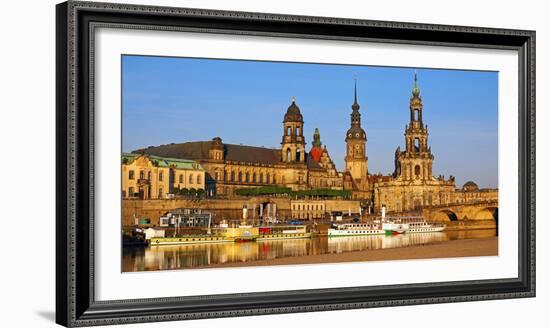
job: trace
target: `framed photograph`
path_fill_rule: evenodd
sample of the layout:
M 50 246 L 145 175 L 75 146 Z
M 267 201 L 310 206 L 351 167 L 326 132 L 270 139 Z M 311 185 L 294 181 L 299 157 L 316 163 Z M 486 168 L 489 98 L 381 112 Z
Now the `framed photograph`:
M 82 326 L 484 300 L 535 296 L 535 31 L 361 20 L 71 1 L 57 5 L 57 228 L 56 321 L 63 326 Z

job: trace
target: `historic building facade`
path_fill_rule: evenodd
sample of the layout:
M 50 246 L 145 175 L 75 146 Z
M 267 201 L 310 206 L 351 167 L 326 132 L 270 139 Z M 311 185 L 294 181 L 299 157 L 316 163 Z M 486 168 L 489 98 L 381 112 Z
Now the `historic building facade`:
M 342 189 L 342 180 L 326 148 L 321 148 L 319 131 L 314 137 L 313 153 L 306 153 L 306 143 L 303 130 L 304 120 L 294 97 L 284 116 L 281 149 L 274 149 L 244 145 L 225 144 L 220 137 L 216 137 L 209 141 L 201 141 L 164 145 L 137 150 L 134 152 L 164 157 L 189 159 L 199 162 L 206 172 L 206 187 L 208 195 L 227 196 L 233 195 L 235 189 L 268 186 L 288 187 L 294 190 L 304 190 L 324 188 L 331 189 Z
M 468 181 L 463 185 L 462 189 L 456 189 L 452 199 L 452 203 L 457 204 L 479 203 L 480 201 L 487 202 L 498 200 L 498 189 L 484 188 L 486 189 L 480 189 L 477 184 L 472 181 Z
M 221 197 L 234 195 L 235 189 L 261 187 L 286 187 L 295 190 L 327 189 L 351 191 L 352 198 L 362 207 L 358 212 L 365 213 L 380 212 L 383 205 L 390 212 L 405 212 L 414 211 L 424 207 L 498 199 L 498 189 L 480 189 L 473 182 L 469 182 L 461 189 L 456 189 L 454 177 L 434 176 L 432 169 L 435 157 L 428 142 L 428 126 L 424 123 L 422 99 L 415 72 L 409 107 L 409 123 L 405 127 L 405 142 L 403 151 L 399 146 L 395 152 L 394 163 L 395 169 L 392 175 L 370 174 L 368 170 L 367 134 L 362 125 L 356 82 L 354 86 L 354 99 L 350 116 L 350 128 L 346 131 L 345 142 L 346 149 L 344 170 L 339 172 L 322 142 L 319 130 L 315 128 L 311 149 L 307 153 L 304 132 L 304 119 L 294 97 L 283 117 L 281 147 L 276 149 L 244 145 L 226 144 L 219 136 L 209 140 L 163 145 L 136 150 L 133 154 L 127 154 L 127 163 L 123 164 L 123 197 L 159 198 L 176 188 L 204 188 L 207 195 Z M 302 218 L 317 218 L 326 215 L 328 208 L 323 202 L 310 199 L 308 204 L 296 199 L 291 206 L 292 215 Z M 202 186 L 197 180 L 200 175 Z M 134 172 L 131 180 L 130 171 Z
M 176 190 L 188 189 L 205 190 L 205 172 L 201 165 L 195 161 L 183 160 L 171 158 L 165 158 L 143 154 L 129 154 L 127 153 L 122 155 L 122 197 L 130 199 L 134 198 L 139 199 L 162 199 L 167 197 Z

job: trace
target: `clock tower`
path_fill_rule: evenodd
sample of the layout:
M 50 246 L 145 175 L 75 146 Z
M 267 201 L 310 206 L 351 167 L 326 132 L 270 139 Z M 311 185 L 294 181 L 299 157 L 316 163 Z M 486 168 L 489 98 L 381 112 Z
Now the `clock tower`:
M 356 82 L 355 80 L 354 91 L 354 102 L 352 106 L 351 121 L 351 125 L 346 134 L 345 143 L 346 141 L 346 155 L 345 160 L 346 166 L 346 170 L 356 182 L 367 181 L 367 161 L 366 146 L 367 140 L 366 133 L 361 126 L 361 114 L 358 112 L 360 107 L 357 101 L 357 95 Z

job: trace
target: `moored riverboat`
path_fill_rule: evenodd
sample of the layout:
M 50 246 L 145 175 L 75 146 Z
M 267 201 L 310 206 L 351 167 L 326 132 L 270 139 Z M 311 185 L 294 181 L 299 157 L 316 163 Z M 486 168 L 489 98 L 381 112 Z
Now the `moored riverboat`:
M 204 235 L 188 235 L 190 236 L 172 237 L 156 237 L 149 239 L 149 246 L 174 245 L 178 245 L 204 243 L 214 243 L 233 242 L 233 240 L 218 235 L 214 236 Z
M 290 239 L 297 239 L 310 238 L 312 234 L 307 231 L 307 227 L 304 225 L 296 225 L 284 226 L 278 225 L 280 226 L 265 226 L 259 227 L 259 235 L 257 239 L 259 241 L 273 240 Z
M 230 242 L 241 242 L 262 241 L 288 239 L 298 239 L 309 238 L 313 235 L 307 229 L 305 225 L 298 226 L 294 225 L 286 226 L 265 226 L 257 227 L 250 225 L 237 225 L 239 226 L 229 227 L 218 230 L 216 234 L 206 235 L 189 235 L 169 237 L 153 237 L 149 239 L 149 245 L 153 246 L 187 244 L 219 243 Z
M 383 220 L 375 220 L 364 223 L 352 223 L 334 224 L 328 231 L 328 236 L 347 236 L 370 235 L 381 235 L 386 234 L 386 235 L 406 233 L 410 227 L 407 223 L 397 222 L 391 219 L 385 219 Z
M 408 225 L 407 233 L 412 233 L 435 232 L 439 232 L 445 230 L 446 226 L 445 224 L 441 223 L 434 222 L 430 222 L 426 221 L 423 217 L 419 216 L 406 216 L 400 217 L 393 218 L 395 222 Z
M 382 225 L 373 221 L 366 223 L 352 223 L 334 224 L 327 232 L 328 236 L 347 236 L 370 235 L 378 235 L 385 234 L 385 232 L 382 228 Z

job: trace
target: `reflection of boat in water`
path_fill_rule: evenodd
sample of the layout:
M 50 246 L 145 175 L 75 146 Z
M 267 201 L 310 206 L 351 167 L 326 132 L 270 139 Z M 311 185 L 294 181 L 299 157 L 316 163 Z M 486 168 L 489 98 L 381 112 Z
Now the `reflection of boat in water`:
M 442 242 L 448 240 L 448 238 L 444 232 L 431 232 L 433 233 L 411 234 L 401 234 L 393 236 L 389 236 L 384 234 L 374 235 L 365 235 L 341 236 L 338 238 L 328 238 L 328 248 L 330 252 L 336 253 L 365 250 L 370 249 L 381 249 L 407 247 L 411 246 L 428 244 L 436 242 Z
M 382 238 L 381 243 L 381 248 L 391 248 L 406 247 L 418 245 L 423 245 L 438 242 L 446 241 L 447 237 L 445 233 L 441 232 L 428 232 L 430 233 L 416 234 L 417 233 L 411 234 L 407 233 L 396 236 L 389 238 Z

